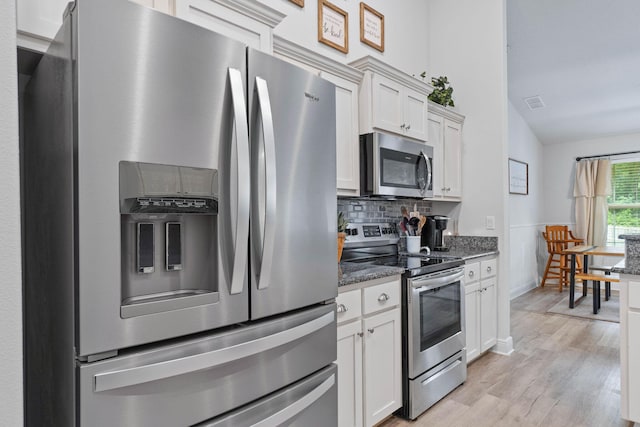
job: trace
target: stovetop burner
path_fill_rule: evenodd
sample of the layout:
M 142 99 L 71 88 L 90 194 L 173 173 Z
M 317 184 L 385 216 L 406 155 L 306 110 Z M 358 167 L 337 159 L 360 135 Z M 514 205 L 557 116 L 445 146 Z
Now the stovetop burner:
M 373 258 L 351 259 L 350 262 L 361 263 L 373 265 L 399 267 L 405 269 L 407 275 L 410 277 L 432 273 L 464 265 L 464 261 L 460 258 L 452 257 L 440 257 L 418 256 L 407 254 L 400 254 L 393 256 L 385 256 Z

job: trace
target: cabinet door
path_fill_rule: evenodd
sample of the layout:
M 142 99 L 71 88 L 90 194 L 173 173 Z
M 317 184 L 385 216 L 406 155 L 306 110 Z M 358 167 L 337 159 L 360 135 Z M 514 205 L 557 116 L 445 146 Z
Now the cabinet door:
M 401 377 L 401 342 L 400 309 L 396 308 L 363 320 L 364 330 L 364 377 L 365 383 L 364 400 L 365 426 L 372 426 L 388 416 L 402 406 Z
M 640 401 L 640 338 L 635 331 L 640 330 L 640 312 L 628 311 L 628 359 L 628 397 L 629 419 L 640 423 L 640 406 L 636 403 Z
M 465 286 L 465 334 L 466 340 L 467 362 L 470 362 L 479 356 L 480 352 L 480 300 L 479 283 L 476 283 L 472 285 Z
M 453 197 L 460 198 L 462 194 L 461 183 L 462 183 L 461 170 L 461 125 L 446 119 L 444 121 L 444 182 L 446 190 L 444 194 L 447 197 Z
M 481 307 L 480 314 L 480 338 L 481 346 L 480 351 L 483 352 L 494 346 L 497 341 L 497 312 L 496 289 L 496 278 L 494 277 L 480 282 L 481 289 L 480 298 L 481 299 L 480 306 Z
M 361 427 L 363 414 L 362 405 L 362 324 L 359 320 L 348 324 L 337 327 L 337 363 L 339 371 L 338 378 L 338 427 Z
M 69 0 L 16 0 L 17 12 L 17 28 L 18 32 L 35 36 L 48 40 L 52 40 L 62 24 L 62 17 Z
M 358 109 L 358 85 L 338 77 L 322 72 L 320 76 L 336 85 L 336 162 L 338 195 L 359 196 L 359 138 Z
M 428 125 L 427 102 L 427 97 L 420 93 L 407 88 L 404 89 L 403 104 L 404 120 L 406 125 L 404 130 L 406 135 L 426 142 L 428 139 Z
M 251 47 L 268 53 L 272 53 L 272 36 L 270 27 L 243 14 L 215 2 L 208 0 L 182 0 L 175 3 L 175 16 L 244 43 Z
M 395 82 L 378 75 L 373 75 L 372 80 L 372 97 L 373 101 L 372 112 L 372 125 L 377 128 L 387 130 L 391 132 L 404 134 L 405 123 L 403 117 L 403 92 L 404 88 L 399 84 Z
M 443 180 L 444 178 L 444 151 L 443 142 L 444 134 L 443 130 L 444 124 L 444 119 L 440 116 L 431 114 L 428 118 L 428 122 L 429 144 L 434 148 L 433 181 L 433 193 L 434 197 L 442 197 L 445 188 Z

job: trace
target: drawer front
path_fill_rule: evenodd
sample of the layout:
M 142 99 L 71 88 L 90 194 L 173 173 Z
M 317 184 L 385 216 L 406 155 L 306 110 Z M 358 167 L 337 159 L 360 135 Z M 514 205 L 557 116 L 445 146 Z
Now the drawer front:
M 634 309 L 640 309 L 640 282 L 634 281 L 629 281 L 627 285 L 629 290 L 629 308 Z
M 497 261 L 496 259 L 492 259 L 490 260 L 482 261 L 480 264 L 480 271 L 481 279 L 483 279 L 495 276 L 497 272 Z
M 467 284 L 480 280 L 480 263 L 476 262 L 475 263 L 465 264 L 464 271 L 465 269 L 464 283 Z
M 339 324 L 356 318 L 361 316 L 361 292 L 360 289 L 341 293 L 336 297 L 337 309 L 337 321 Z
M 400 304 L 400 281 L 395 281 L 373 286 L 363 289 L 363 310 L 364 314 L 369 314 L 381 310 L 395 306 Z

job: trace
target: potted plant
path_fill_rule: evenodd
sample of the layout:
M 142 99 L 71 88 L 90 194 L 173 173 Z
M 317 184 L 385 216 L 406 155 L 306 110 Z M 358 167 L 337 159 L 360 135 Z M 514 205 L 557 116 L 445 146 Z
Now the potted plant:
M 337 255 L 338 262 L 340 262 L 341 257 L 346 236 L 346 232 L 348 221 L 344 217 L 343 212 L 338 212 L 337 221 L 337 246 L 338 250 Z
M 455 105 L 452 96 L 453 88 L 449 86 L 449 82 L 446 76 L 441 76 L 438 78 L 432 78 L 431 81 L 434 88 L 431 94 L 428 95 L 428 99 L 438 104 L 445 106 L 449 106 L 454 107 Z

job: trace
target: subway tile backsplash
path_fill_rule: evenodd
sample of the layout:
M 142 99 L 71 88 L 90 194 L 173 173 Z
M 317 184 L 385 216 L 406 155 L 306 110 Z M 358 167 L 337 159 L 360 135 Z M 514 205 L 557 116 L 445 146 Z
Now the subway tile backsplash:
M 432 202 L 419 200 L 386 200 L 364 199 L 338 199 L 337 206 L 338 212 L 342 212 L 346 219 L 351 223 L 383 223 L 390 222 L 395 224 L 399 222 L 401 218 L 401 207 L 405 206 L 409 212 L 414 211 L 414 205 L 421 214 L 426 215 L 431 214 Z

